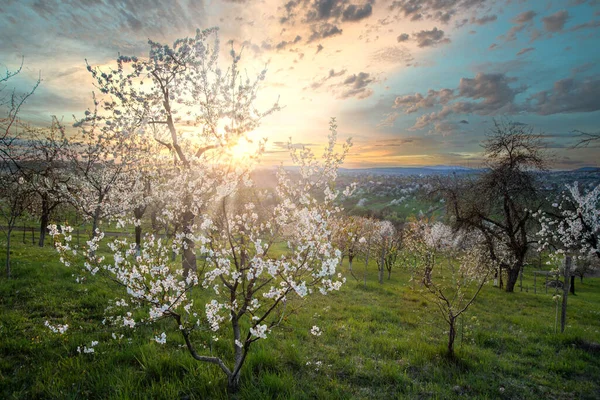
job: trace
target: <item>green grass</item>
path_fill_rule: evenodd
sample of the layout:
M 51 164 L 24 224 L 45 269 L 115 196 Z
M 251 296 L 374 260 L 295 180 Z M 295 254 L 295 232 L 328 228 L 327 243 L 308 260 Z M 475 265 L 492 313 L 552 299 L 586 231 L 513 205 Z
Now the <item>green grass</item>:
M 241 389 L 237 397 L 242 399 L 389 398 L 509 398 L 542 399 L 599 398 L 600 387 L 600 278 L 577 280 L 576 296 L 569 297 L 567 328 L 565 334 L 554 334 L 554 304 L 551 289 L 547 295 L 538 279 L 538 294 L 533 293 L 533 277 L 526 273 L 523 286 L 529 289 L 509 294 L 487 285 L 460 323 L 456 346 L 457 360 L 445 358 L 446 326 L 434 305 L 411 289 L 408 272 L 397 270 L 380 286 L 376 281 L 376 267 L 369 266 L 367 287 L 351 278 L 339 293 L 311 298 L 266 340 L 256 342 L 244 367 Z M 79 271 L 59 265 L 55 252 L 49 247 L 42 249 L 16 241 L 13 253 L 13 280 L 0 279 L 0 398 L 58 398 L 187 399 L 228 398 L 224 376 L 215 366 L 197 362 L 180 346 L 182 342 L 166 321 L 164 326 L 143 326 L 137 331 L 122 331 L 126 336 L 120 340 L 111 339 L 112 329 L 102 325 L 104 309 L 114 296 L 108 283 L 97 277 L 83 285 L 75 283 L 72 274 Z M 54 324 L 70 324 L 66 335 L 53 334 L 43 324 L 47 320 Z M 100 341 L 94 354 L 79 354 L 76 348 L 94 340 Z M 167 327 L 168 343 L 162 347 L 151 339 Z M 308 333 L 313 324 L 322 328 L 324 334 L 317 338 Z M 214 344 L 214 351 L 226 351 L 227 343 Z M 354 270 L 362 277 L 363 267 L 356 261 Z

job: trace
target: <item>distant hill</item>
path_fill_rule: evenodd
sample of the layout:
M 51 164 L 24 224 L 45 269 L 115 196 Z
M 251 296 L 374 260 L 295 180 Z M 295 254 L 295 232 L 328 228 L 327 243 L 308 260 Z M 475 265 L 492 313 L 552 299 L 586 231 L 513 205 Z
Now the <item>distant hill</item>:
M 591 172 L 596 173 L 600 172 L 600 168 L 598 167 L 583 167 L 570 171 L 573 172 Z
M 459 174 L 479 173 L 482 170 L 463 167 L 438 165 L 439 166 L 423 167 L 398 167 L 376 168 L 363 168 L 353 169 L 341 168 L 339 173 L 346 174 L 367 174 L 390 175 L 445 175 L 454 173 Z

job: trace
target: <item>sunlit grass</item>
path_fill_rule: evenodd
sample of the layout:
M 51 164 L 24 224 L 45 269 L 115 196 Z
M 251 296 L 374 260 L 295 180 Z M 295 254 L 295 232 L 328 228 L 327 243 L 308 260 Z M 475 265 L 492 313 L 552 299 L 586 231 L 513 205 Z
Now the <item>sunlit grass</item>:
M 508 294 L 488 284 L 458 326 L 455 362 L 445 358 L 445 324 L 432 304 L 411 288 L 408 271 L 398 269 L 381 286 L 377 282 L 375 265 L 368 268 L 367 286 L 351 278 L 339 293 L 307 299 L 298 312 L 288 317 L 283 327 L 255 345 L 244 368 L 239 398 L 451 398 L 465 396 L 484 398 L 596 398 L 600 390 L 600 278 L 591 278 L 577 283 L 576 296 L 570 296 L 566 334 L 554 334 L 555 309 L 551 291 L 534 294 L 532 273 L 526 273 L 523 282 L 524 290 Z M 104 309 L 112 297 L 111 285 L 102 278 L 93 278 L 85 285 L 77 284 L 71 275 L 79 271 L 61 266 L 51 246 L 41 249 L 16 240 L 13 252 L 13 280 L 0 279 L 0 398 L 228 398 L 224 376 L 215 366 L 196 362 L 190 357 L 168 320 L 157 326 L 143 326 L 137 331 L 118 331 L 126 336 L 120 340 L 111 339 L 112 328 L 103 326 Z M 66 335 L 53 334 L 43 324 L 47 320 L 56 324 L 70 324 Z M 99 340 L 94 354 L 79 354 L 76 347 Z M 170 332 L 167 345 L 160 346 L 151 339 L 162 330 Z M 212 344 L 214 351 L 227 358 L 230 345 L 221 341 Z M 319 326 L 324 333 L 318 338 L 308 332 L 313 325 Z M 354 268 L 362 278 L 362 266 L 357 261 Z

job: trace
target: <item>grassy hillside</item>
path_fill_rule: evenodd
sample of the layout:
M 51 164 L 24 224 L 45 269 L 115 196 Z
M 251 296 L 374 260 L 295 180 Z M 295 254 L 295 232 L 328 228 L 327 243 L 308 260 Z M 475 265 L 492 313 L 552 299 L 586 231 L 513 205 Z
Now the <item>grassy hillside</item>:
M 488 285 L 460 323 L 456 346 L 457 361 L 445 358 L 445 326 L 436 307 L 411 288 L 408 272 L 398 268 L 382 286 L 376 282 L 376 267 L 369 268 L 367 286 L 350 279 L 340 292 L 326 296 L 316 296 L 304 302 L 298 312 L 287 319 L 284 326 L 267 339 L 256 343 L 245 366 L 239 399 L 280 398 L 455 398 L 467 396 L 481 398 L 589 398 L 598 398 L 600 391 L 600 278 L 591 278 L 577 284 L 577 295 L 569 298 L 567 329 L 564 334 L 554 334 L 555 309 L 551 291 L 532 293 L 533 276 L 525 275 L 524 290 L 508 294 Z M 90 279 L 86 284 L 77 284 L 71 274 L 78 272 L 58 264 L 56 253 L 49 247 L 42 249 L 15 241 L 13 260 L 13 280 L 0 279 L 0 399 L 23 398 L 227 398 L 226 381 L 216 366 L 195 362 L 183 347 L 169 320 L 163 326 L 144 326 L 134 332 L 127 330 L 117 331 L 101 324 L 108 300 L 113 298 L 112 285 L 101 278 Z M 205 341 L 213 351 L 227 358 L 229 343 Z M 43 324 L 47 320 L 54 324 L 69 324 L 69 330 L 63 335 L 53 333 Z M 78 353 L 77 346 L 89 345 L 94 339 L 99 342 L 92 354 Z M 170 337 L 166 345 L 159 345 L 151 339 L 165 329 Z M 313 325 L 319 326 L 324 333 L 318 338 L 308 332 Z M 355 270 L 361 274 L 363 266 L 355 262 Z M 116 340 L 111 337 L 113 332 L 124 337 Z

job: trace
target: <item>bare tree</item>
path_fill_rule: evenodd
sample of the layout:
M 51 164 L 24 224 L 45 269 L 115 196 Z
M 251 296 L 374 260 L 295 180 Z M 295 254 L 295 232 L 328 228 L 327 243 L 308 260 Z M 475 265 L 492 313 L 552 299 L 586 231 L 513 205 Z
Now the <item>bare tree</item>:
M 588 147 L 591 143 L 592 144 L 596 142 L 600 143 L 600 131 L 595 133 L 585 132 L 579 130 L 575 130 L 572 132 L 578 136 L 578 142 L 572 148 L 584 147 Z
M 512 292 L 525 261 L 527 252 L 535 241 L 530 238 L 529 232 L 536 219 L 531 215 L 539 208 L 538 189 L 534 171 L 544 169 L 546 157 L 541 135 L 534 134 L 531 127 L 512 123 L 508 121 L 494 121 L 494 125 L 483 144 L 487 170 L 475 179 L 451 180 L 442 185 L 441 191 L 445 194 L 447 211 L 456 228 L 474 228 L 480 231 L 486 240 L 491 258 L 499 265 L 499 274 L 506 270 L 508 277 L 506 287 L 506 292 Z

